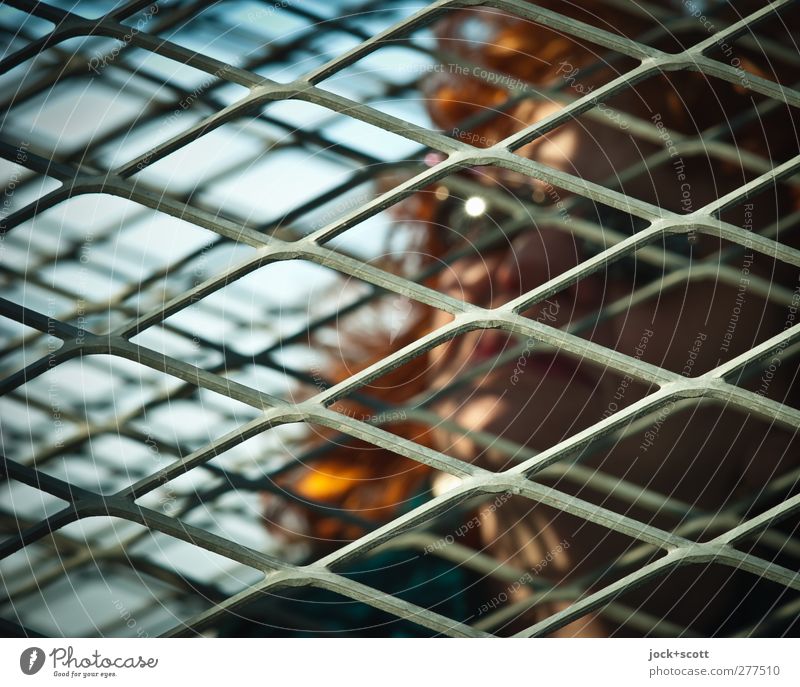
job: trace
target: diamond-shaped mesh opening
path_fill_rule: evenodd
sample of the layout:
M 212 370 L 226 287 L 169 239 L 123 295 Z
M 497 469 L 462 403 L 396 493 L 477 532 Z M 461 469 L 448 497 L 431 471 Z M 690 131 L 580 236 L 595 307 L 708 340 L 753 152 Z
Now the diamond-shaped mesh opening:
M 599 506 L 696 541 L 708 541 L 723 534 L 740 521 L 760 515 L 780 501 L 789 499 L 793 494 L 791 487 L 783 485 L 775 497 L 770 490 L 791 479 L 796 441 L 791 432 L 774 429 L 768 432 L 768 422 L 718 404 L 687 400 L 660 409 L 633 422 L 620 432 L 608 436 L 567 464 L 559 463 L 545 468 L 536 476 L 536 480 Z M 639 398 L 632 393 L 631 398 L 618 404 L 624 407 Z M 702 442 L 695 439 L 700 427 L 704 433 Z M 735 461 L 736 471 L 728 471 Z
M 303 587 L 262 594 L 248 605 L 226 618 L 220 629 L 220 635 L 224 637 L 415 637 L 435 637 L 443 635 L 408 619 L 401 618 L 366 603 L 348 598 L 329 590 Z M 353 572 L 352 579 L 367 583 L 385 579 L 385 569 L 379 566 L 391 565 L 402 569 L 404 562 L 386 562 L 386 557 L 375 556 L 375 566 Z M 405 597 L 413 602 L 423 600 L 428 589 L 417 584 L 416 588 L 391 590 L 398 598 Z M 458 615 L 458 603 L 439 603 L 433 609 L 447 611 L 449 615 Z M 459 585 L 461 580 L 453 580 Z
M 61 347 L 62 342 L 54 336 L 43 335 L 38 331 L 15 322 L 4 320 L 0 328 L 4 345 L 0 351 L 0 369 L 4 376 L 10 374 L 18 372 L 39 359 L 44 355 L 53 354 Z
M 4 560 L 4 568 L 7 563 L 14 565 L 16 580 L 24 580 L 29 589 L 10 588 L 11 597 L 3 599 L 6 616 L 33 631 L 54 636 L 70 636 L 76 632 L 87 635 L 151 637 L 150 630 L 157 627 L 163 630 L 206 606 L 201 584 L 193 586 L 191 579 L 172 572 L 147 556 L 141 556 L 134 546 L 135 541 L 152 540 L 147 528 L 116 518 L 101 517 L 75 522 Z M 97 545 L 92 556 L 86 556 L 81 543 L 90 537 Z M 176 595 L 172 586 L 176 584 L 193 592 L 192 596 Z M 35 553 L 31 558 L 23 559 L 20 554 Z M 112 569 L 112 579 L 106 579 Z
M 716 564 L 702 566 L 690 564 L 670 571 L 648 582 L 634 591 L 623 594 L 617 601 L 634 609 L 642 607 L 650 609 L 649 626 L 642 622 L 636 630 L 620 628 L 618 636 L 663 636 L 664 628 L 659 629 L 658 625 L 668 625 L 667 633 L 671 636 L 727 636 L 744 627 L 749 635 L 751 628 L 774 623 L 768 634 L 792 634 L 790 622 L 774 617 L 781 606 L 796 599 L 796 592 L 766 579 L 758 579 L 746 571 Z M 668 599 L 657 591 L 665 587 L 675 590 Z
M 257 268 L 252 260 L 249 273 L 168 317 L 160 328 L 149 329 L 134 337 L 133 341 L 223 373 L 230 379 L 255 387 L 265 392 L 299 400 L 324 391 L 338 381 L 336 375 L 349 375 L 365 367 L 375 351 L 389 348 L 395 352 L 410 342 L 408 331 L 429 328 L 437 313 L 435 309 L 390 292 L 375 296 L 377 290 L 359 279 L 312 262 L 285 260 Z M 208 336 L 196 336 L 198 323 L 212 323 Z M 306 290 L 299 292 L 291 287 L 294 279 L 302 279 Z M 363 332 L 358 341 L 352 341 L 348 333 L 355 330 Z M 390 255 L 376 263 L 391 262 Z M 350 264 L 342 260 L 344 270 Z
M 547 505 L 504 493 L 484 502 L 454 524 L 443 534 L 426 544 L 423 553 L 451 560 L 464 560 L 464 566 L 484 574 L 474 589 L 481 601 L 475 609 L 475 626 L 502 636 L 514 635 L 533 625 L 555 623 L 558 614 L 583 597 L 617 583 L 639 568 L 663 559 L 664 551 L 636 541 L 618 531 L 587 522 L 578 516 Z M 579 621 L 558 632 L 566 636 L 585 634 L 590 637 L 605 626 L 606 607 L 601 607 L 598 613 L 579 613 Z
M 741 255 L 737 248 L 709 237 L 691 244 L 682 235 L 665 243 L 666 251 L 661 251 L 661 265 L 647 259 L 656 253 L 655 246 L 640 251 L 579 282 L 575 287 L 554 296 L 532 313 L 531 318 L 542 320 L 550 311 L 560 310 L 557 314 L 575 334 L 639 360 L 662 367 L 685 377 L 697 377 L 784 332 L 792 323 L 792 293 L 775 282 L 784 268 L 766 256 L 748 252 Z
M 800 407 L 800 398 L 798 394 L 797 385 L 800 363 L 799 352 L 796 345 L 788 347 L 777 347 L 769 351 L 769 355 L 761 361 L 746 368 L 732 380 L 736 384 L 761 396 L 795 408 Z M 781 372 L 777 375 L 779 368 Z
M 3 530 L 5 534 L 12 533 L 14 529 L 11 524 L 16 514 L 19 523 L 25 523 L 29 524 L 51 515 L 67 505 L 66 501 L 38 490 L 34 487 L 12 480 L 6 480 L 0 492 L 0 511 L 3 515 Z
M 792 38 L 791 25 L 798 20 L 798 9 L 788 4 L 771 13 L 753 29 L 746 31 L 734 41 L 717 42 L 707 53 L 709 57 L 734 68 L 742 86 L 747 87 L 752 77 L 763 78 L 792 88 L 797 80 L 792 67 L 792 52 L 796 47 Z
M 797 403 L 794 397 L 797 337 L 796 92 L 790 75 L 798 60 L 782 24 L 795 11 L 785 2 L 708 3 L 698 17 L 688 4 L 496 2 L 494 9 L 367 1 L 197 4 L 39 3 L 29 13 L 3 8 L 3 80 L 9 117 L 0 142 L 5 188 L 2 212 L 3 422 L 1 563 L 15 581 L 0 609 L 8 630 L 56 635 L 337 634 L 410 636 L 783 634 L 794 632 Z M 561 574 L 526 579 L 566 526 L 575 537 Z M 514 494 L 495 513 L 516 515 L 500 533 L 466 524 L 502 494 Z M 676 588 L 716 601 L 703 616 L 689 597 L 675 607 Z M 735 594 L 719 580 L 737 568 Z M 670 102 L 679 85 L 692 97 Z

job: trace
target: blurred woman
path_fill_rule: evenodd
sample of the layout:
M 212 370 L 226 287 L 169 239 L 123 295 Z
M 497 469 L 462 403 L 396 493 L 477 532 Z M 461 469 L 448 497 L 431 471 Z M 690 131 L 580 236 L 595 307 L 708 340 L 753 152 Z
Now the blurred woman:
M 516 151 L 519 155 L 681 214 L 695 211 L 759 175 L 751 159 L 768 160 L 772 167 L 797 153 L 796 118 L 786 105 L 755 111 L 766 100 L 748 91 L 748 74 L 792 84 L 791 70 L 759 49 L 725 45 L 715 57 L 741 67 L 742 80 L 734 85 L 686 70 L 652 76 L 600 104 L 592 115 L 576 117 Z M 616 413 L 653 391 L 645 384 L 582 359 L 493 330 L 466 333 L 400 367 L 333 408 L 361 418 L 376 413 L 375 406 L 402 409 L 407 401 L 435 412 L 442 422 L 425 423 L 387 414 L 387 430 L 489 470 L 500 471 Z M 773 298 L 755 282 L 795 294 L 797 271 L 754 251 L 730 246 L 713 237 L 693 233 L 656 242 L 666 252 L 663 265 L 635 257 L 615 262 L 522 314 L 553 327 L 571 328 L 588 341 L 687 376 L 705 373 L 787 328 L 792 304 Z M 709 539 L 732 526 L 729 517 L 714 525 L 713 515 L 742 502 L 736 516 L 743 519 L 785 498 L 792 488 L 760 497 L 769 482 L 799 466 L 795 434 L 722 404 L 697 400 L 651 416 L 645 424 L 597 442 L 572 459 L 582 469 L 554 468 L 533 478 L 560 491 L 689 538 Z M 477 168 L 454 176 L 473 190 L 457 193 L 446 181 L 416 194 L 397 209 L 397 223 L 410 228 L 412 251 L 432 264 L 459 247 L 468 253 L 424 282 L 447 295 L 487 308 L 496 308 L 579 264 L 605 247 L 603 235 L 592 241 L 569 225 L 590 221 L 609 235 L 626 236 L 647 226 L 634 217 L 537 180 L 496 168 Z M 497 10 L 469 9 L 451 13 L 435 27 L 440 50 L 465 68 L 436 71 L 423 85 L 432 121 L 442 130 L 477 147 L 487 147 L 527 127 L 635 66 L 632 60 Z M 501 596 L 520 608 L 490 628 L 501 635 L 519 631 L 567 607 L 582 591 L 601 589 L 622 574 L 609 567 L 638 543 L 592 523 L 516 495 L 491 509 L 479 507 L 479 526 L 462 528 L 476 513 L 463 513 L 439 534 L 462 533 L 456 539 L 531 579 L 565 591 L 556 601 L 539 600 L 531 585 L 492 581 L 492 577 L 456 581 L 472 596 L 461 619 L 473 623 Z M 315 460 L 286 472 L 277 483 L 300 500 L 328 505 L 324 512 L 268 498 L 267 517 L 274 532 L 307 543 L 313 559 L 448 488 L 447 476 L 366 443 L 318 435 Z M 618 600 L 625 606 L 704 635 L 725 634 L 757 622 L 784 591 L 721 565 L 680 567 Z M 587 1 L 568 3 L 549 1 L 535 4 L 673 53 L 708 37 L 710 18 L 715 31 L 759 7 L 759 2 L 711 5 L 678 37 L 646 15 Z M 451 320 L 451 315 L 415 305 L 405 314 L 400 331 L 342 334 L 346 344 L 329 349 L 325 381 L 333 384 Z M 794 185 L 780 184 L 720 214 L 722 219 L 752 231 L 766 231 L 799 206 Z M 789 405 L 797 404 L 796 363 L 787 356 L 768 383 L 759 370 L 736 383 Z M 618 614 L 597 612 L 555 631 L 557 636 L 604 636 L 647 632 Z M 714 277 L 668 281 L 676 263 L 721 265 L 720 250 L 742 277 L 739 283 Z M 473 244 L 509 218 L 509 202 L 528 208 L 531 224 L 481 250 Z M 716 128 L 715 137 L 739 150 L 739 159 L 700 149 L 696 154 L 677 152 L 676 142 Z M 525 83 L 538 94 L 510 101 L 508 85 Z M 636 119 L 655 125 L 656 135 L 646 139 L 631 132 Z M 410 276 L 409 261 L 400 256 L 382 266 Z M 447 614 L 434 597 L 447 595 L 440 589 L 429 599 L 407 598 Z M 632 176 L 625 171 L 664 150 L 659 165 L 647 164 Z M 668 7 L 693 19 L 695 5 L 677 2 Z M 516 346 L 524 346 L 519 358 L 491 364 Z M 796 233 L 784 231 L 775 238 L 795 246 Z M 774 558 L 775 552 L 750 541 L 756 553 Z M 646 490 L 640 499 L 630 497 L 625 484 Z M 649 284 L 650 298 L 636 300 L 631 295 Z M 419 580 L 391 590 L 398 595 L 418 586 Z M 772 39 L 790 46 L 790 38 L 777 30 Z M 653 508 L 652 494 L 670 504 Z M 390 572 L 369 581 L 379 587 Z M 787 537 L 795 522 L 783 525 Z M 503 442 L 481 440 L 490 434 Z

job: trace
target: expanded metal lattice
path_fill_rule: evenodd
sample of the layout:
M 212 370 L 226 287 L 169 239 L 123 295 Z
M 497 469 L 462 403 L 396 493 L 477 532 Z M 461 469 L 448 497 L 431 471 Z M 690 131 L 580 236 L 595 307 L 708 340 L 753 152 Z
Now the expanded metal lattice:
M 66 10 L 42 3 L 11 0 L 9 43 L 0 70 L 5 77 L 4 121 L 10 122 L 24 106 L 68 83 L 79 89 L 92 59 L 97 70 L 83 87 L 130 91 L 142 102 L 141 111 L 118 113 L 83 145 L 20 139 L 10 126 L 0 137 L 1 156 L 26 172 L 12 179 L 3 221 L 3 279 L 17 290 L 0 302 L 2 316 L 21 325 L 2 346 L 7 375 L 0 386 L 9 403 L 3 416 L 3 471 L 9 490 L 23 484 L 36 490 L 3 499 L 4 618 L 8 628 L 33 634 L 26 617 L 48 586 L 79 583 L 80 570 L 107 564 L 164 583 L 158 599 L 141 595 L 140 621 L 169 598 L 186 605 L 170 607 L 178 622 L 166 635 L 196 634 L 266 593 L 293 586 L 325 589 L 450 636 L 485 636 L 531 603 L 511 604 L 472 622 L 459 622 L 357 581 L 339 571 L 376 550 L 401 546 L 422 549 L 440 538 L 427 528 L 438 517 L 487 496 L 507 492 L 550 506 L 631 538 L 641 545 L 617 564 L 621 577 L 588 595 L 580 584 L 552 591 L 571 605 L 520 633 L 525 636 L 544 636 L 596 609 L 646 632 L 673 634 L 687 631 L 618 604 L 619 595 L 685 564 L 722 564 L 800 591 L 799 573 L 735 548 L 758 533 L 763 544 L 796 557 L 800 544 L 772 526 L 798 513 L 800 494 L 746 519 L 754 498 L 734 503 L 713 516 L 663 495 L 570 463 L 569 477 L 656 511 L 689 513 L 679 530 L 666 531 L 538 483 L 533 477 L 567 470 L 562 463 L 588 447 L 645 426 L 666 407 L 672 414 L 698 399 L 712 399 L 795 433 L 800 425 L 800 411 L 731 382 L 781 349 L 787 357 L 797 351 L 800 325 L 794 325 L 705 374 L 689 378 L 579 337 L 587 322 L 575 322 L 564 330 L 521 316 L 529 308 L 629 255 L 669 270 L 665 281 L 638 286 L 626 305 L 611 303 L 598 315 L 601 319 L 683 281 L 713 278 L 736 286 L 741 274 L 730 264 L 733 248 L 698 262 L 658 245 L 667 236 L 695 233 L 713 236 L 800 268 L 800 251 L 774 239 L 779 231 L 797 225 L 797 212 L 760 235 L 720 219 L 721 213 L 780 181 L 794 185 L 800 155 L 781 163 L 738 150 L 717 128 L 690 136 L 672 132 L 673 143 L 684 155 L 699 150 L 719 161 L 734 160 L 756 178 L 690 214 L 674 213 L 616 190 L 617 185 L 670 159 L 664 149 L 604 184 L 593 183 L 514 153 L 581 114 L 606 122 L 595 106 L 651 75 L 689 69 L 732 84 L 741 81 L 737 68 L 709 56 L 723 41 L 752 40 L 758 23 L 793 3 L 777 0 L 674 55 L 649 46 L 648 34 L 635 41 L 520 0 L 440 1 L 414 11 L 406 4 L 364 2 L 333 8 L 305 3 L 249 4 L 245 14 L 214 2 L 132 2 L 86 19 L 88 3 Z M 468 331 L 498 328 L 652 385 L 655 391 L 549 449 L 537 453 L 501 437 L 474 431 L 475 442 L 517 458 L 516 466 L 494 473 L 386 431 L 378 413 L 371 422 L 334 411 L 330 406 L 427 351 Z M 377 80 L 363 103 L 320 84 L 389 44 L 438 60 L 437 49 L 409 37 L 456 9 L 478 7 L 502 10 L 637 61 L 638 65 L 581 97 L 561 91 L 562 109 L 486 149 L 388 113 L 383 104 L 416 88 L 418 76 L 399 84 Z M 479 165 L 510 170 L 572 193 L 572 205 L 585 199 L 642 220 L 645 227 L 629 236 L 574 217 L 567 227 L 559 213 L 482 188 L 511 218 L 477 243 L 521 231 L 533 214 L 600 247 L 593 257 L 495 309 L 479 307 L 424 286 L 422 273 L 415 280 L 391 273 L 333 241 L 435 182 L 468 190 L 470 181 L 454 173 Z M 188 520 L 204 508 L 217 523 L 228 512 L 217 501 L 226 494 L 276 490 L 270 478 L 288 466 L 264 461 L 256 474 L 216 460 L 253 439 L 294 422 L 328 428 L 456 476 L 461 483 L 306 566 Z M 303 340 L 346 313 L 356 312 L 389 292 L 453 315 L 453 321 L 299 403 L 267 391 L 239 372 L 257 366 L 314 388 L 316 380 L 279 360 L 281 348 Z M 135 239 L 124 247 L 140 269 L 110 276 L 86 299 L 70 286 L 70 272 L 57 285 L 46 270 L 65 264 L 97 266 L 85 256 L 86 235 L 56 235 L 40 217 L 69 201 L 94 194 L 114 197 L 186 222 L 203 235 L 177 256 L 138 256 Z M 267 265 L 300 259 L 370 286 L 333 313 L 255 309 L 255 313 L 207 310 L 206 321 L 173 318 Z M 284 148 L 271 146 L 282 136 L 292 137 L 286 148 L 335 154 L 342 181 L 301 198 L 291 208 L 272 212 L 253 203 L 241 210 L 231 188 L 220 203 L 204 190 Z M 189 191 L 145 174 L 159 162 L 232 124 L 260 143 L 228 169 L 221 164 Z M 154 391 L 121 402 L 111 387 L 71 409 L 25 389 L 73 360 L 89 364 L 94 356 L 113 378 Z M 291 101 L 317 105 L 343 121 L 356 120 L 415 144 L 396 159 L 385 159 L 339 139 L 324 119 L 299 122 L 266 106 Z M 146 418 L 178 400 L 215 407 L 219 420 L 205 440 L 170 441 L 153 432 Z M 154 555 L 153 532 L 231 560 L 249 572 L 196 580 L 176 556 Z M 378 169 L 410 171 L 407 180 L 302 226 L 303 216 L 368 183 Z M 437 547 L 434 554 L 502 581 L 516 582 L 521 572 L 458 544 Z M 800 105 L 800 91 L 748 73 L 748 89 L 764 97 L 753 116 Z M 223 344 L 209 328 L 212 316 L 238 330 L 260 323 L 271 342 L 254 353 Z M 608 2 L 624 11 L 657 17 L 652 34 L 695 29 L 693 17 L 658 6 Z M 144 447 L 138 467 L 94 457 L 93 443 L 100 435 L 121 437 Z M 217 480 L 181 496 L 170 513 L 146 499 L 200 469 Z M 176 29 L 191 20 L 192 30 L 223 38 L 213 54 L 260 45 L 241 63 L 194 51 L 191 36 Z M 794 304 L 792 290 L 753 275 L 752 290 L 782 307 Z M 136 339 L 158 328 L 162 335 L 193 339 L 185 355 L 157 350 L 158 339 Z M 123 632 L 131 613 L 97 621 L 88 601 L 83 609 L 97 633 Z M 646 142 L 662 140 L 654 123 L 624 115 L 633 135 Z M 423 422 L 441 422 L 431 410 L 412 402 L 375 410 L 400 410 Z M 799 57 L 763 35 L 757 43 L 767 53 L 796 66 Z M 58 532 L 98 516 L 126 521 L 69 535 Z M 137 130 L 158 142 L 126 156 L 125 142 Z M 757 499 L 795 484 L 799 471 L 777 477 Z M 780 621 L 798 612 L 792 600 L 764 617 Z M 106 238 L 137 217 L 107 221 Z M 276 22 L 274 32 L 295 31 L 282 39 L 258 33 Z M 170 382 L 154 382 L 141 367 L 166 375 Z M 81 457 L 92 465 L 90 479 L 75 466 Z M 416 160 L 430 150 L 440 154 L 431 165 Z M 240 503 L 235 517 L 256 519 Z M 63 458 L 65 467 L 56 474 L 46 468 Z M 696 541 L 713 522 L 714 538 Z M 17 241 L 14 231 L 39 222 Z M 479 366 L 457 382 L 482 374 Z M 533 96 L 520 90 L 511 100 Z M 191 67 L 192 79 L 177 68 Z

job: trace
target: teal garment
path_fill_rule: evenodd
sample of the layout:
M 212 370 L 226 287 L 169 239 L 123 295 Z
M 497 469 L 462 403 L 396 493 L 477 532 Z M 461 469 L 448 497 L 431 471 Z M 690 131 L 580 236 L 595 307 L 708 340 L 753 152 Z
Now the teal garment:
M 335 636 L 366 637 L 435 637 L 437 632 L 326 590 L 311 588 L 292 588 L 267 595 L 259 602 L 239 611 L 241 618 L 229 617 L 219 629 L 221 636 L 306 637 Z M 477 615 L 479 600 L 474 592 L 480 583 L 468 572 L 430 554 L 425 555 L 417 551 L 400 550 L 383 552 L 369 557 L 345 570 L 338 571 L 343 576 L 454 620 L 464 622 Z

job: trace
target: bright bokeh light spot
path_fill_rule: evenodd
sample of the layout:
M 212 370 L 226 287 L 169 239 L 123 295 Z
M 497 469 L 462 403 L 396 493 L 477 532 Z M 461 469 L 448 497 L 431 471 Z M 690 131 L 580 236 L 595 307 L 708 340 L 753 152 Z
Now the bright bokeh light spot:
M 464 206 L 466 214 L 472 217 L 477 217 L 483 214 L 486 210 L 486 202 L 482 197 L 474 196 L 467 199 Z

